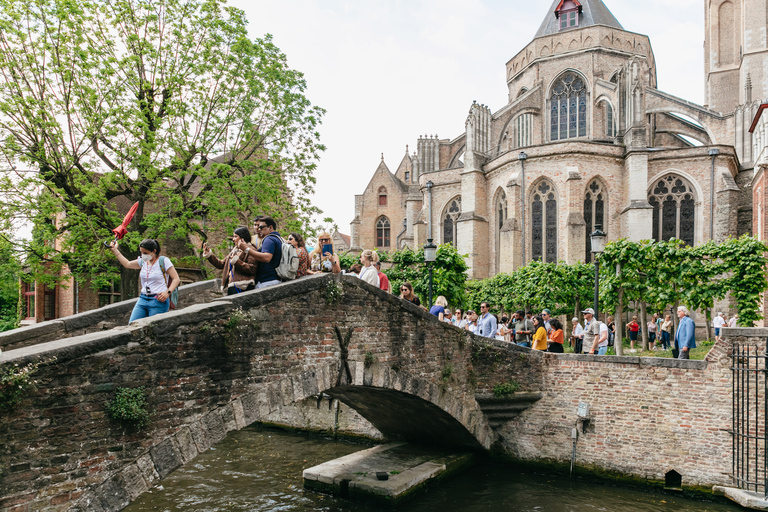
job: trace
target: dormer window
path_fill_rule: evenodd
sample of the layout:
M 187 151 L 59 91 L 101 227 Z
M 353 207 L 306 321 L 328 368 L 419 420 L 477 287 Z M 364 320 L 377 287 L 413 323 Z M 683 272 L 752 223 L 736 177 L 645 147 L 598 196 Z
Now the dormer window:
M 561 0 L 555 11 L 555 15 L 560 21 L 560 30 L 563 30 L 578 27 L 579 23 L 579 15 L 582 9 L 582 7 L 578 0 Z

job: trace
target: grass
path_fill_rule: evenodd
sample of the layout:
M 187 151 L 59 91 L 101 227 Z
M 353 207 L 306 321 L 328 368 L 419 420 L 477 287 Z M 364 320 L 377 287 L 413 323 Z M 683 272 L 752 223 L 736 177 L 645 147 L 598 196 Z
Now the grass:
M 650 357 L 672 358 L 672 353 L 671 349 L 665 350 L 642 350 L 642 342 L 635 342 L 636 352 L 630 353 L 630 342 L 626 337 L 623 341 L 623 355 L 627 356 Z M 714 340 L 710 341 L 697 341 L 697 347 L 691 350 L 690 359 L 697 360 L 703 360 L 706 356 L 714 344 Z M 564 353 L 573 353 L 573 348 L 566 342 L 564 345 Z M 615 355 L 615 347 L 609 347 L 606 355 Z

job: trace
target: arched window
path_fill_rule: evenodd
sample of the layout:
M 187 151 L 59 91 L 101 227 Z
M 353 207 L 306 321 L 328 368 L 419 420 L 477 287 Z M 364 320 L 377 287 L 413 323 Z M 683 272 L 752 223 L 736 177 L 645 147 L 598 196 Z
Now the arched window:
M 388 217 L 382 216 L 377 220 L 376 225 L 376 247 L 381 248 L 390 248 L 390 223 Z
M 603 187 L 598 180 L 593 180 L 587 188 L 584 201 L 584 218 L 586 225 L 586 247 L 585 262 L 592 262 L 591 243 L 590 235 L 598 225 L 604 231 L 606 230 L 605 213 L 605 207 L 607 196 Z
M 574 72 L 567 72 L 558 79 L 553 86 L 550 101 L 551 140 L 562 140 L 577 137 L 583 137 L 587 135 L 587 90 L 584 80 Z
M 657 241 L 677 238 L 692 246 L 695 238 L 695 205 L 696 199 L 694 190 L 691 184 L 683 178 L 674 174 L 670 174 L 656 181 L 651 189 L 648 200 L 653 207 L 653 228 L 652 233 L 653 239 Z
M 507 198 L 503 188 L 497 196 L 495 208 L 497 218 L 496 221 L 496 240 L 495 253 L 496 273 L 500 271 L 501 236 L 501 230 L 508 216 Z
M 387 206 L 387 191 L 385 187 L 381 186 L 378 191 L 378 205 L 381 206 Z
M 532 143 L 532 114 L 529 113 L 518 116 L 516 121 L 517 135 L 517 147 L 520 148 L 530 146 Z
M 616 138 L 616 131 L 614 121 L 613 109 L 610 103 L 603 101 L 604 114 L 605 122 L 605 130 L 606 138 Z
M 452 243 L 457 246 L 457 221 L 461 211 L 461 197 L 459 196 L 449 202 L 444 213 L 442 218 L 443 230 L 443 243 Z
M 557 262 L 557 200 L 554 188 L 547 181 L 541 181 L 534 189 L 531 208 L 532 214 L 532 259 L 553 262 Z

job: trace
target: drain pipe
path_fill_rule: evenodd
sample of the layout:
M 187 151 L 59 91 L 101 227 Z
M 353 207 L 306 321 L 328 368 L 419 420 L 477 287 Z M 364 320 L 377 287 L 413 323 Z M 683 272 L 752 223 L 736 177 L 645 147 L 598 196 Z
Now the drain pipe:
M 570 469 L 570 477 L 572 479 L 574 462 L 575 460 L 576 444 L 578 436 L 578 429 L 574 426 L 571 433 L 572 441 L 572 455 Z

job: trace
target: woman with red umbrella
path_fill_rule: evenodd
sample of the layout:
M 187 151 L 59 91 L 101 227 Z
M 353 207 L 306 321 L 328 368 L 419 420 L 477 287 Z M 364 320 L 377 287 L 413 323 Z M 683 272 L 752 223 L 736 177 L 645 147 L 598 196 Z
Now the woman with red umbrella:
M 118 260 L 125 268 L 140 270 L 140 296 L 132 312 L 129 322 L 167 312 L 170 307 L 170 295 L 180 284 L 180 279 L 177 272 L 169 258 L 160 255 L 160 244 L 154 239 L 145 239 L 139 244 L 140 257 L 136 260 L 130 261 L 119 252 L 117 239 L 111 242 L 110 247 Z

